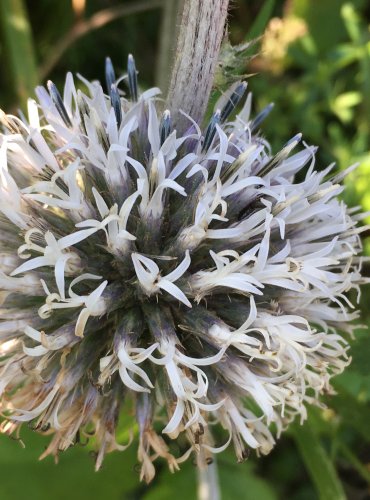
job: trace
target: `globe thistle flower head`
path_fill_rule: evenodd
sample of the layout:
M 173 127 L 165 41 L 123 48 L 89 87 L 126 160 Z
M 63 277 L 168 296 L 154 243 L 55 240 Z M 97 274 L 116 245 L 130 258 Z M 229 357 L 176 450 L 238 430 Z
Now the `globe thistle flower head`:
M 54 455 L 78 442 L 81 435 L 95 436 L 97 469 L 106 453 L 129 446 L 116 440 L 119 413 L 133 407 L 139 434 L 138 457 L 142 465 L 141 477 L 150 482 L 155 472 L 153 462 L 160 456 L 175 471 L 193 452 L 210 461 L 211 455 L 233 445 L 238 460 L 243 460 L 251 448 L 261 455 L 270 452 L 276 439 L 297 414 L 305 420 L 307 404 L 319 404 L 319 394 L 331 391 L 330 378 L 348 365 L 347 342 L 342 334 L 351 333 L 356 315 L 347 293 L 362 284 L 358 221 L 363 217 L 338 198 L 344 174 L 332 175 L 333 165 L 321 171 L 315 170 L 315 148 L 304 143 L 299 133 L 274 155 L 259 128 L 273 106 L 269 106 L 254 118 L 250 118 L 251 94 L 240 108 L 247 84 L 236 82 L 218 103 L 205 129 L 180 110 L 187 125 L 184 134 L 179 134 L 155 87 L 140 94 L 134 60 L 129 55 L 125 95 L 109 58 L 106 62 L 106 86 L 80 78 L 87 91 L 76 90 L 72 75 L 68 73 L 62 97 L 53 82 L 36 89 L 38 103 L 29 99 L 27 118 L 2 114 L 3 132 L 0 137 L 1 311 L 0 333 L 2 354 L 0 380 L 3 433 L 17 433 L 25 422 L 52 438 L 43 456 Z

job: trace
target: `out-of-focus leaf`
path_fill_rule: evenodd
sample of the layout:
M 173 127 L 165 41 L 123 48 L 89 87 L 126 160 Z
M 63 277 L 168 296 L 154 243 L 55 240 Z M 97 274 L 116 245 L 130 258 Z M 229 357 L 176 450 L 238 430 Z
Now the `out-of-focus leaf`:
M 249 41 L 257 37 L 262 35 L 264 30 L 266 27 L 268 22 L 271 17 L 276 1 L 274 0 L 265 0 L 264 4 L 249 31 L 247 37 Z
M 370 472 L 366 466 L 359 460 L 353 452 L 353 451 L 348 448 L 344 443 L 341 443 L 341 450 L 343 454 L 347 459 L 352 466 L 356 469 L 361 477 L 370 484 Z
M 367 329 L 360 334 L 356 335 L 356 338 L 351 347 L 351 351 L 350 351 L 352 358 L 351 371 L 355 371 L 364 376 L 367 377 L 370 375 L 370 365 L 369 361 L 370 347 L 370 333 Z
M 236 463 L 234 455 L 225 454 L 220 456 L 219 463 L 219 475 L 221 491 L 221 496 L 222 500 L 233 500 L 237 499 L 250 500 L 277 500 L 277 495 L 271 484 L 263 478 L 256 475 L 253 462 L 246 462 L 242 464 Z
M 362 31 L 361 30 L 361 22 L 360 18 L 355 9 L 353 4 L 349 2 L 343 5 L 340 12 L 344 22 L 345 26 L 350 37 L 354 42 L 359 42 L 361 38 Z
M 297 445 L 308 472 L 316 487 L 320 500 L 347 500 L 344 491 L 333 464 L 330 460 L 318 436 L 308 421 L 305 425 L 301 426 L 297 425 L 293 426 L 292 432 Z
M 370 343 L 370 334 L 368 330 L 362 329 L 357 332 L 351 346 L 350 353 L 352 360 L 350 367 L 334 379 L 334 385 L 337 389 L 341 397 L 348 396 L 355 401 L 346 403 L 355 412 L 357 407 L 362 404 L 370 401 L 370 367 L 369 363 Z M 358 413 L 365 412 L 365 408 L 358 407 Z M 368 174 L 366 180 L 367 189 L 369 189 L 368 178 Z M 343 409 L 345 415 L 346 409 Z M 368 428 L 370 432 L 370 424 Z
M 142 498 L 144 500 L 170 500 L 174 499 L 179 500 L 187 500 L 196 498 L 196 470 L 194 465 L 189 460 L 180 466 L 182 471 L 173 474 L 167 469 L 163 468 L 156 479 L 155 484 L 149 488 Z
M 352 91 L 341 94 L 335 98 L 331 106 L 334 113 L 344 122 L 349 121 L 353 116 L 353 112 L 352 108 L 359 104 L 362 100 L 362 96 L 360 92 Z
M 340 95 L 335 99 L 334 103 L 334 107 L 347 108 L 357 105 L 361 102 L 361 96 L 360 92 L 350 91 L 352 92 L 347 92 Z
M 254 471 L 254 464 L 250 462 L 238 464 L 232 452 L 226 452 L 217 457 L 219 480 L 222 500 L 233 500 L 237 499 L 250 500 L 277 500 L 277 496 L 274 490 L 266 480 L 256 475 Z M 187 500 L 196 498 L 197 479 L 195 466 L 189 461 L 181 465 L 181 473 L 175 474 L 171 474 L 167 469 L 162 471 L 157 480 L 157 484 L 148 490 L 148 492 L 143 496 L 143 500 Z
M 348 369 L 335 381 L 335 385 L 340 392 L 344 391 L 351 395 L 361 402 L 365 402 L 370 400 L 370 376 L 361 374 L 353 369 Z M 369 357 L 369 352 L 367 354 Z
M 308 25 L 310 34 L 314 39 L 319 52 L 326 51 L 333 47 L 341 39 L 343 28 L 343 22 L 340 16 L 339 9 L 344 0 L 326 0 L 323 2 L 313 2 L 310 0 L 293 0 L 291 3 L 292 13 L 300 17 L 304 18 Z M 330 30 L 327 29 L 328 21 L 330 24 Z
M 44 438 L 26 429 L 22 434 L 27 448 L 22 448 L 19 443 L 4 436 L 0 436 L 0 497 L 5 500 L 36 500 L 45 499 L 62 500 L 68 499 L 89 500 L 119 500 L 130 498 L 130 494 L 140 486 L 138 473 L 134 471 L 136 460 L 136 450 L 134 445 L 124 452 L 116 452 L 107 456 L 99 473 L 94 471 L 94 462 L 86 448 L 77 448 L 71 449 L 61 454 L 59 464 L 55 465 L 51 457 L 47 458 L 40 462 L 37 460 L 50 438 Z
M 350 44 L 343 44 L 335 47 L 335 48 L 330 55 L 330 59 L 336 69 L 340 69 L 345 67 L 351 64 L 360 59 L 363 51 L 360 47 L 354 46 Z
M 26 10 L 22 0 L 0 0 L 0 21 L 7 52 L 7 59 L 11 69 L 17 97 L 20 105 L 25 105 L 27 97 L 33 94 L 33 91 L 38 82 L 35 54 L 30 26 Z
M 334 386 L 341 392 L 337 396 L 330 399 L 330 407 L 334 409 L 340 417 L 343 422 L 348 425 L 354 430 L 361 435 L 362 438 L 366 441 L 370 441 L 370 422 L 367 405 L 359 403 L 354 397 L 349 394 L 346 394 L 344 387 L 339 386 L 337 381 Z

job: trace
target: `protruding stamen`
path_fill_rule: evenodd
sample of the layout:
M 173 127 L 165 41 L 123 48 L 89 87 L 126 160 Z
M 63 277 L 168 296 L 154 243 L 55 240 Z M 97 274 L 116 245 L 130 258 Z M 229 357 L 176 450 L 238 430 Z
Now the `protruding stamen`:
M 110 93 L 111 103 L 113 107 L 115 114 L 118 128 L 120 127 L 122 120 L 122 112 L 120 96 L 116 85 L 112 84 L 110 89 Z
M 109 140 L 105 129 L 98 114 L 94 108 L 93 107 L 90 113 L 90 118 L 96 130 L 97 136 L 98 139 L 103 148 L 105 153 L 107 154 L 109 150 L 110 146 Z
M 87 132 L 85 122 L 85 116 L 89 116 L 89 109 L 81 91 L 79 89 L 77 92 L 77 105 L 80 117 L 80 124 L 82 129 L 85 134 L 87 134 Z
M 253 152 L 254 152 L 256 148 L 255 144 L 248 149 L 242 153 L 235 159 L 233 163 L 229 164 L 223 171 L 220 176 L 222 182 L 226 181 L 240 169 L 248 159 Z
M 341 185 L 339 184 L 334 184 L 326 188 L 322 189 L 321 189 L 314 194 L 311 195 L 307 197 L 307 201 L 311 204 L 315 202 L 332 193 L 338 194 L 337 191 L 339 191 L 339 192 L 343 189 Z
M 57 88 L 53 82 L 49 80 L 47 83 L 47 85 L 49 92 L 51 98 L 65 124 L 69 127 L 73 127 L 69 116 L 65 107 L 61 96 Z
M 3 110 L 0 109 L 0 123 L 13 134 L 17 134 L 21 132 L 20 131 L 18 126 L 12 118 L 5 114 Z
M 250 128 L 251 132 L 253 132 L 257 129 L 270 113 L 274 107 L 274 103 L 270 103 L 251 121 Z
M 108 93 L 110 93 L 112 84 L 115 84 L 116 80 L 116 78 L 114 68 L 111 60 L 110 57 L 106 57 L 105 64 L 105 72 L 106 84 Z
M 221 112 L 221 118 L 220 116 L 221 123 L 225 122 L 230 115 L 234 109 L 238 104 L 242 98 L 247 87 L 247 83 L 245 82 L 241 82 L 235 89 L 230 96 L 227 102 L 223 108 Z
M 274 168 L 281 164 L 281 162 L 285 160 L 289 155 L 292 150 L 296 147 L 302 138 L 302 134 L 298 133 L 285 144 L 281 151 L 280 151 L 272 158 L 262 168 L 258 173 L 259 177 L 266 175 Z
M 136 102 L 138 98 L 137 85 L 137 73 L 135 63 L 133 56 L 129 53 L 127 67 L 128 77 L 128 81 L 131 98 L 132 100 Z
M 161 145 L 163 144 L 169 135 L 171 130 L 171 119 L 170 112 L 169 110 L 165 110 L 163 114 L 162 119 L 160 125 L 160 139 Z
M 221 111 L 219 110 L 215 110 L 217 111 L 213 114 L 209 123 L 206 130 L 204 140 L 202 151 L 207 151 L 210 146 L 211 146 L 216 130 L 216 125 L 220 123 L 221 115 Z

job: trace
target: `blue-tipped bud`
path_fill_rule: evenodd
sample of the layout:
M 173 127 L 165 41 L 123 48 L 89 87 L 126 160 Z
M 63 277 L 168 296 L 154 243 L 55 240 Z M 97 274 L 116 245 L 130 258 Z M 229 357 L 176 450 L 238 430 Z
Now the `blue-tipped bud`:
M 116 80 L 116 78 L 114 68 L 111 60 L 110 57 L 106 57 L 105 64 L 105 76 L 106 80 L 107 92 L 110 93 L 112 84 L 115 84 Z
M 251 132 L 253 132 L 257 129 L 258 129 L 262 122 L 265 120 L 272 110 L 274 106 L 274 103 L 270 103 L 256 116 L 252 122 L 251 121 L 250 128 Z
M 169 135 L 171 131 L 171 117 L 170 112 L 169 110 L 165 110 L 162 117 L 160 125 L 160 137 L 161 145 L 163 144 Z
M 110 89 L 110 93 L 111 103 L 114 110 L 117 122 L 117 126 L 120 127 L 122 120 L 122 110 L 120 96 L 116 85 L 112 84 Z
M 221 123 L 225 122 L 235 108 L 239 103 L 243 96 L 247 87 L 247 83 L 245 82 L 241 82 L 235 89 L 230 96 L 226 104 L 221 111 L 221 115 L 220 119 Z
M 210 121 L 206 129 L 203 146 L 202 150 L 207 151 L 211 145 L 216 131 L 216 125 L 220 123 L 221 117 L 221 112 L 220 110 L 216 110 L 216 111 L 212 116 Z
M 286 148 L 294 144 L 293 148 L 294 147 L 301 141 L 302 137 L 302 133 L 298 133 L 287 142 L 282 149 L 284 150 Z
M 53 82 L 49 80 L 47 83 L 47 87 L 49 91 L 50 96 L 59 114 L 64 122 L 68 127 L 72 127 L 72 124 L 69 116 L 65 107 L 61 96 L 57 88 Z
M 138 100 L 137 81 L 137 73 L 135 64 L 135 60 L 131 54 L 129 54 L 128 59 L 127 68 L 128 78 L 129 92 L 130 90 L 131 99 L 136 102 Z

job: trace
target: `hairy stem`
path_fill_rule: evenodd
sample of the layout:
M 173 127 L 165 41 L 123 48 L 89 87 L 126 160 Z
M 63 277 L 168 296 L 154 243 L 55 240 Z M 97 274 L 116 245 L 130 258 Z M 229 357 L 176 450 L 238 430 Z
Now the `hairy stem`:
M 170 88 L 168 98 L 168 105 L 171 110 L 178 129 L 182 130 L 185 126 L 183 117 L 174 110 L 180 109 L 190 115 L 196 122 L 201 123 L 206 109 L 211 90 L 220 48 L 224 33 L 229 0 L 185 0 L 181 18 L 181 22 L 173 68 L 170 83 Z

